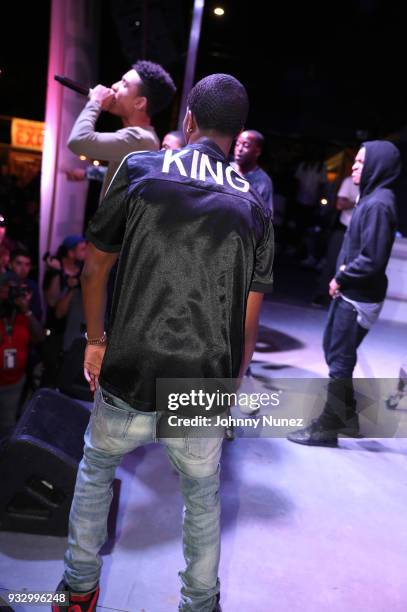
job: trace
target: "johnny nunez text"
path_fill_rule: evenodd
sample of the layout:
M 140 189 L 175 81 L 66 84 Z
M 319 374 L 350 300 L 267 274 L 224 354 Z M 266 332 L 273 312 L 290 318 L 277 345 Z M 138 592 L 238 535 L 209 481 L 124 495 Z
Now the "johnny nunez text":
M 228 427 L 241 427 L 245 426 L 257 428 L 261 423 L 263 427 L 303 427 L 304 418 L 282 418 L 265 415 L 255 418 L 237 418 L 230 416 L 218 415 L 214 417 L 196 416 L 191 418 L 172 415 L 168 417 L 168 424 L 173 427 L 215 427 L 219 426 Z

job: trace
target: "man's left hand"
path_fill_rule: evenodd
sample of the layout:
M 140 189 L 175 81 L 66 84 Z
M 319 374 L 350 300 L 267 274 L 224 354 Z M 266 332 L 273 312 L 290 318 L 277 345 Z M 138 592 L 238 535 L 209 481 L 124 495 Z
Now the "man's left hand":
M 340 290 L 340 286 L 337 282 L 335 278 L 333 278 L 330 283 L 329 286 L 329 295 L 333 298 L 338 297 L 339 292 Z
M 104 356 L 106 349 L 106 345 L 87 345 L 86 348 L 84 358 L 84 375 L 90 386 L 91 391 L 95 392 L 98 384 L 101 367 Z

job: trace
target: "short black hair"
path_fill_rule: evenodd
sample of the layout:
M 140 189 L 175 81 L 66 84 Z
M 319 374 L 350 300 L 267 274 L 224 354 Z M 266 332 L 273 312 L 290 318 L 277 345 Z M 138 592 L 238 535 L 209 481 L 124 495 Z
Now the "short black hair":
M 24 247 L 20 247 L 13 250 L 10 255 L 10 261 L 13 261 L 18 257 L 22 256 L 28 258 L 32 261 L 31 255 L 28 249 Z
M 199 81 L 188 94 L 187 104 L 195 118 L 200 129 L 211 130 L 234 137 L 242 130 L 246 120 L 249 108 L 248 96 L 245 87 L 233 76 L 226 74 L 212 74 Z
M 256 130 L 250 129 L 245 129 L 245 131 L 253 136 L 257 145 L 260 149 L 262 151 L 264 146 L 264 142 L 265 140 L 263 134 Z
M 160 64 L 144 60 L 140 60 L 131 66 L 138 74 L 142 82 L 140 94 L 147 98 L 147 112 L 149 116 L 153 116 L 161 110 L 168 106 L 171 101 L 176 90 L 175 84 L 167 71 Z

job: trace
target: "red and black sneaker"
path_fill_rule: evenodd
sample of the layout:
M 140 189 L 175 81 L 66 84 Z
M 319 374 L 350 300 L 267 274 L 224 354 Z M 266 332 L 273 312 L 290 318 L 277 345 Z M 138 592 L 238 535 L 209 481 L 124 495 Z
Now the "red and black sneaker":
M 67 584 L 62 580 L 56 588 L 56 592 L 67 594 L 67 598 L 69 602 L 68 607 L 65 600 L 64 606 L 62 603 L 54 602 L 52 606 L 52 612 L 95 612 L 100 590 L 98 585 L 92 592 L 86 594 L 74 593 L 71 592 Z

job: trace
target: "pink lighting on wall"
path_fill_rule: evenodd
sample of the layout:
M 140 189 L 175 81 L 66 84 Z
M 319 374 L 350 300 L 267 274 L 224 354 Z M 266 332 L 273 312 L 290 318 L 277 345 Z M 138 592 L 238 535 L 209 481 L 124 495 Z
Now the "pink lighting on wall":
M 85 205 L 88 186 L 87 181 L 75 182 L 67 180 L 66 170 L 74 168 L 81 164 L 76 156 L 69 151 L 66 144 L 72 125 L 86 102 L 84 97 L 61 86 L 54 78 L 54 74 L 61 74 L 89 85 L 95 83 L 97 53 L 95 43 L 98 20 L 95 9 L 97 5 L 94 0 L 52 0 L 47 86 L 45 128 L 42 163 L 40 229 L 40 268 L 42 264 L 42 255 L 47 251 L 54 252 L 66 235 L 82 233 Z

